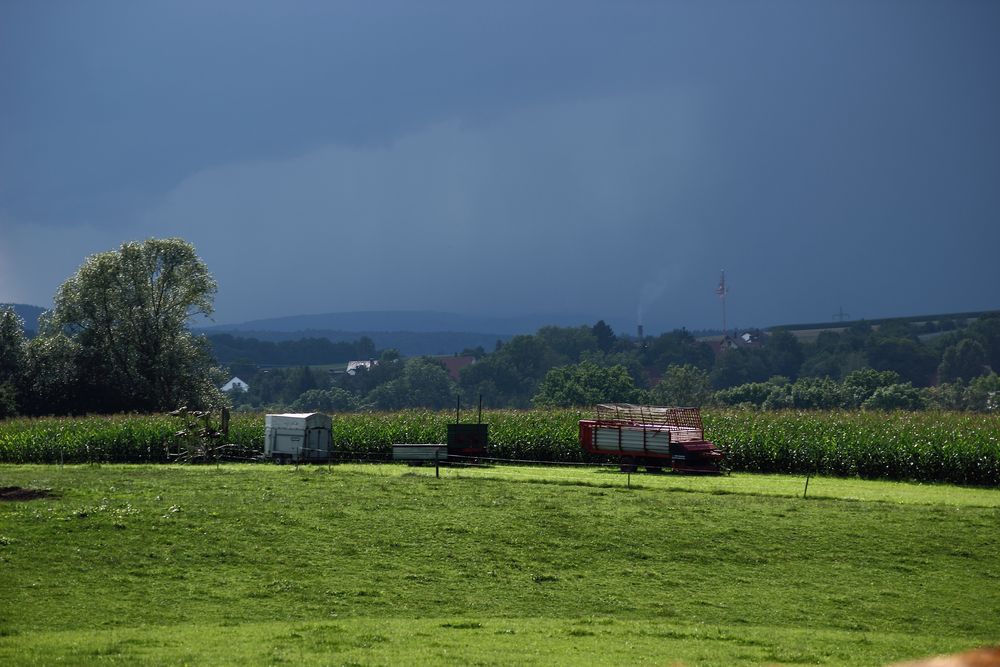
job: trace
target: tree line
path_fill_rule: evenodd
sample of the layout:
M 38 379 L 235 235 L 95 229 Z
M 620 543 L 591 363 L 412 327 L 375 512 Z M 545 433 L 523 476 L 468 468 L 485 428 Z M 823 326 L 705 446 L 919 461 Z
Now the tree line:
M 219 363 L 229 366 L 252 365 L 281 366 L 334 364 L 355 360 L 376 358 L 375 344 L 370 337 L 362 336 L 356 341 L 334 342 L 326 338 L 306 337 L 298 340 L 282 341 L 265 341 L 250 337 L 241 337 L 230 334 L 209 334 L 207 338 L 214 357 Z
M 190 333 L 191 318 L 212 313 L 216 283 L 191 245 L 179 238 L 123 243 L 118 249 L 91 256 L 57 289 L 53 309 L 41 318 L 37 337 L 26 338 L 22 319 L 11 309 L 0 309 L 0 416 L 132 412 L 167 412 L 182 406 L 200 410 L 228 404 L 247 410 L 392 410 L 411 407 L 439 409 L 453 405 L 455 396 L 496 408 L 583 406 L 612 401 L 689 405 L 744 405 L 763 409 L 831 407 L 877 409 L 937 407 L 951 409 L 996 410 L 1000 388 L 1000 313 L 987 314 L 970 321 L 916 323 L 905 320 L 854 324 L 841 331 L 820 331 L 813 340 L 801 340 L 788 330 L 754 331 L 713 345 L 683 329 L 641 339 L 617 335 L 604 321 L 576 327 L 550 326 L 497 343 L 490 352 L 480 347 L 461 351 L 477 360 L 453 380 L 440 360 L 430 357 L 403 358 L 396 350 L 377 351 L 369 338 L 343 344 L 313 339 L 270 344 L 223 334 L 210 339 Z M 349 374 L 313 370 L 309 364 L 340 361 L 351 358 L 376 361 Z M 250 386 L 249 392 L 222 394 L 218 388 L 236 371 Z M 287 360 L 291 368 L 263 368 L 254 358 Z
M 927 336 L 929 326 L 910 323 L 856 324 L 841 332 L 823 331 L 812 341 L 804 342 L 788 331 L 754 332 L 739 345 L 730 340 L 714 346 L 681 329 L 641 340 L 617 336 L 603 320 L 590 327 L 542 327 L 538 332 L 497 343 L 495 350 L 465 349 L 461 354 L 474 356 L 477 362 L 463 369 L 453 382 L 439 360 L 429 357 L 401 358 L 394 350 L 384 352 L 376 365 L 348 374 L 312 373 L 309 368 L 269 369 L 250 376 L 251 391 L 231 396 L 235 404 L 246 409 L 270 409 L 286 405 L 297 410 L 388 410 L 411 407 L 442 408 L 453 404 L 456 396 L 471 405 L 481 397 L 485 406 L 498 408 L 567 407 L 614 401 L 676 405 L 735 405 L 765 409 L 928 409 L 997 410 L 1000 379 L 992 369 L 1000 366 L 1000 314 L 991 314 Z

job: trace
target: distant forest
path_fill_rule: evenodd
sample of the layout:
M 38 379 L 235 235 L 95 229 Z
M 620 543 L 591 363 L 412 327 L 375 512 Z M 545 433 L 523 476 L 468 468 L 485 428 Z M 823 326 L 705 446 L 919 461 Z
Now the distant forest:
M 513 337 L 509 334 L 477 333 L 450 331 L 431 332 L 395 331 L 351 331 L 316 329 L 296 331 L 264 331 L 244 330 L 223 332 L 235 338 L 283 343 L 308 339 L 324 339 L 337 343 L 345 342 L 354 344 L 360 338 L 371 339 L 378 349 L 396 349 L 407 356 L 451 354 L 458 350 L 481 346 L 492 349 L 498 341 L 506 341 Z M 205 332 L 211 341 L 224 333 L 215 333 L 210 330 Z M 261 357 L 260 363 L 269 364 L 281 364 Z M 316 360 L 308 363 L 319 364 L 332 362 Z M 360 356 L 353 356 L 349 359 L 363 358 Z
M 290 340 L 268 340 L 217 332 L 181 348 L 198 352 L 194 371 L 182 373 L 173 361 L 163 367 L 176 375 L 182 389 L 195 381 L 207 397 L 234 375 L 248 383 L 249 390 L 228 392 L 226 399 L 241 410 L 345 411 L 451 407 L 457 394 L 468 404 L 479 402 L 493 408 L 584 406 L 613 401 L 667 405 L 736 405 L 764 409 L 907 409 L 1000 410 L 1000 312 L 741 330 L 728 336 L 697 336 L 684 328 L 644 338 L 615 332 L 604 321 L 582 326 L 543 326 L 533 334 L 502 337 L 483 335 L 482 342 L 445 356 L 406 353 L 361 334 L 351 341 L 308 336 Z M 88 371 L 90 339 L 51 333 L 34 339 L 21 319 L 37 318 L 39 308 L 0 309 L 0 417 L 18 414 L 53 414 L 134 408 L 133 392 L 104 396 L 118 385 L 103 381 L 106 373 Z M 418 334 L 438 348 L 468 339 L 425 332 Z M 352 360 L 370 362 L 347 373 L 343 367 Z M 177 403 L 170 395 L 155 405 Z M 142 345 L 149 339 L 135 336 Z
M 268 341 L 250 337 L 240 337 L 229 334 L 212 334 L 207 337 L 216 360 L 225 365 L 234 364 L 268 366 L 319 365 L 343 363 L 353 360 L 365 360 L 375 358 L 376 354 L 375 344 L 372 339 L 364 336 L 353 342 L 334 342 L 326 338 L 314 337 L 282 341 Z
M 678 405 L 746 405 L 761 408 L 827 409 L 831 408 L 912 409 L 931 408 L 993 410 L 1000 399 L 1000 313 L 987 313 L 975 318 L 905 319 L 847 323 L 834 329 L 793 331 L 786 328 L 742 331 L 726 338 L 700 339 L 683 329 L 644 338 L 617 335 L 604 321 L 581 327 L 543 327 L 534 334 L 515 336 L 488 349 L 481 345 L 459 353 L 476 361 L 463 367 L 455 380 L 439 358 L 423 356 L 403 357 L 396 349 L 376 350 L 368 337 L 349 344 L 314 339 L 269 343 L 227 336 L 211 336 L 220 362 L 234 358 L 229 367 L 251 386 L 248 392 L 229 394 L 235 406 L 247 409 L 354 410 L 420 407 L 439 409 L 452 405 L 457 394 L 491 407 L 583 406 L 606 401 L 643 402 Z M 351 359 L 375 359 L 378 363 L 351 374 L 312 371 L 308 366 L 341 362 Z M 263 368 L 264 363 L 275 364 L 281 358 L 294 368 Z

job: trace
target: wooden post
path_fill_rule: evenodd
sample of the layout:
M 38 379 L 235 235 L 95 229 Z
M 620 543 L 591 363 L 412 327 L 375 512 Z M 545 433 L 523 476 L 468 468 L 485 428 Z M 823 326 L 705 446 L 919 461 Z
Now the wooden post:
M 804 500 L 807 496 L 808 488 L 811 475 L 813 471 L 812 466 L 807 470 L 807 474 L 806 481 L 803 496 Z M 812 453 L 814 461 L 815 472 L 819 473 L 819 460 L 814 451 L 810 453 Z

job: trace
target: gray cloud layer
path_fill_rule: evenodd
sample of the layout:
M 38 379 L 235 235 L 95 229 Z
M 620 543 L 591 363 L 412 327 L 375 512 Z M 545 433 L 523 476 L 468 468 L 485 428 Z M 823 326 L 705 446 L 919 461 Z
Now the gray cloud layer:
M 997 307 L 995 249 L 1000 243 L 1000 95 L 991 63 L 999 62 L 1000 9 L 989 3 L 708 3 L 392 4 L 217 4 L 56 3 L 4 5 L 0 37 L 0 119 L 0 265 L 0 300 L 44 303 L 86 255 L 137 237 L 180 235 L 194 242 L 219 281 L 218 321 L 304 312 L 406 308 L 490 312 L 585 312 L 624 323 L 642 317 L 650 327 L 717 326 L 719 305 L 712 292 L 722 267 L 732 281 L 730 320 L 749 325 L 826 318 L 839 306 L 865 317 Z

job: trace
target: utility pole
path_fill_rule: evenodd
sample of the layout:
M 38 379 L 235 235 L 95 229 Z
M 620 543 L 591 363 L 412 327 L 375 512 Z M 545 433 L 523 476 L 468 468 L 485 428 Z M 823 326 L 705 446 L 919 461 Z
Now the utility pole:
M 839 321 L 837 322 L 842 322 L 848 318 L 849 318 L 849 314 L 844 312 L 841 305 L 838 312 L 833 315 L 834 320 Z
M 719 285 L 716 289 L 716 294 L 721 298 L 722 306 L 722 319 L 723 339 L 724 341 L 727 335 L 726 310 L 726 297 L 728 293 L 728 289 L 725 282 L 725 273 L 722 269 Z

